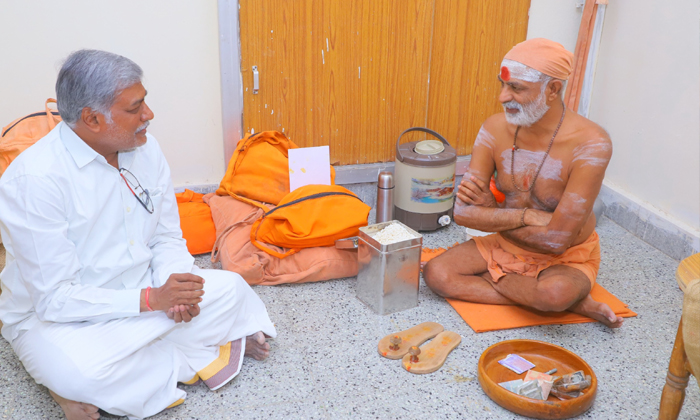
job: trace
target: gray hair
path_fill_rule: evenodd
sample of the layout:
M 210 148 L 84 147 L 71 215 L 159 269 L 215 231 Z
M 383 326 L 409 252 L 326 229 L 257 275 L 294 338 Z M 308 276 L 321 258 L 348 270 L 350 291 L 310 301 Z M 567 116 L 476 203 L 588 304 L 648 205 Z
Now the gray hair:
M 141 81 L 144 72 L 136 63 L 125 57 L 104 51 L 84 49 L 71 53 L 64 62 L 57 79 L 56 88 L 58 110 L 62 118 L 70 127 L 74 127 L 79 119 L 83 109 L 87 107 L 104 115 L 108 123 L 112 123 L 110 110 L 118 95 L 126 88 Z

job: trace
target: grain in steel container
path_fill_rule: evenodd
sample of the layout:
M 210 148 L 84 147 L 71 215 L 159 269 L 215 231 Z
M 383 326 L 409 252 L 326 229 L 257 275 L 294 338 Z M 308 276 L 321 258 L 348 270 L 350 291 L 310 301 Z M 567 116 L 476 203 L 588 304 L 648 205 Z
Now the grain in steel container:
M 456 151 L 441 135 L 430 129 L 419 127 L 406 129 L 397 139 L 394 178 L 395 187 L 394 198 L 395 209 L 394 214 L 395 219 L 418 231 L 432 231 L 449 224 L 453 213 L 456 160 Z M 405 134 L 413 131 L 421 131 L 432 135 L 440 140 L 427 140 L 400 144 L 401 137 Z
M 403 224 L 395 220 L 359 228 L 358 249 L 358 261 L 359 269 L 356 286 L 356 294 L 359 299 L 375 312 L 382 315 L 396 312 L 412 308 L 418 305 L 418 295 L 422 241 L 421 235 Z M 394 243 L 384 244 L 376 240 L 375 236 L 381 231 L 392 224 L 399 224 L 409 235 L 405 238 Z

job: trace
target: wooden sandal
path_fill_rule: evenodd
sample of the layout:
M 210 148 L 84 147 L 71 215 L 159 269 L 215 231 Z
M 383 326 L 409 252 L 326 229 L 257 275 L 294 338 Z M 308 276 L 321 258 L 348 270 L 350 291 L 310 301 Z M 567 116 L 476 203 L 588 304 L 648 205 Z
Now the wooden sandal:
M 443 326 L 434 322 L 425 322 L 406 330 L 386 336 L 379 341 L 378 347 L 378 351 L 381 356 L 391 359 L 399 359 L 406 355 L 409 349 L 413 346 L 419 346 L 426 341 L 434 337 L 444 330 Z
M 455 332 L 445 331 L 438 334 L 433 340 L 419 348 L 414 346 L 410 348 L 408 353 L 403 357 L 402 364 L 405 369 L 411 373 L 422 374 L 431 373 L 439 369 L 444 363 L 447 357 L 452 350 L 458 346 L 461 341 L 461 336 Z

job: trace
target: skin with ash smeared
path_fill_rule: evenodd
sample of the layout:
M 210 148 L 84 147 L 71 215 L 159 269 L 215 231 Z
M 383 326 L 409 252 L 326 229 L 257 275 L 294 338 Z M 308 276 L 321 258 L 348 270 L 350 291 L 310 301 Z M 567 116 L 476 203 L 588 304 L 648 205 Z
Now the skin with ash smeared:
M 461 202 L 455 218 L 458 223 L 471 228 L 486 231 L 501 231 L 505 238 L 519 246 L 534 252 L 560 254 L 570 247 L 586 240 L 594 230 L 595 218 L 592 209 L 612 153 L 612 145 L 608 135 L 600 126 L 568 109 L 566 116 L 534 185 L 530 192 L 520 192 L 513 184 L 511 170 L 512 147 L 516 126 L 507 123 L 504 113 L 494 115 L 485 121 L 478 137 L 489 140 L 475 143 L 468 174 L 486 183 L 496 169 L 496 186 L 506 197 L 501 209 L 537 209 L 551 214 L 551 222 L 546 226 L 529 226 L 523 229 L 506 229 L 490 216 L 499 214 L 487 212 L 489 217 L 480 217 L 483 209 L 468 208 Z M 521 127 L 518 134 L 514 165 L 515 179 L 521 190 L 529 187 L 545 154 L 552 135 L 561 117 L 562 107 L 560 94 L 549 87 L 544 91 L 550 108 L 543 118 L 531 127 Z M 514 100 L 520 103 L 535 100 L 541 90 L 540 83 L 525 82 L 512 78 L 509 83 L 504 83 L 499 100 L 503 103 Z M 554 88 L 561 87 L 561 82 L 554 80 L 548 84 Z M 556 232 L 570 232 L 569 239 L 561 240 L 562 235 Z M 538 240 L 527 239 L 535 233 Z M 469 177 L 465 176 L 465 182 L 469 182 Z M 546 242 L 558 245 L 553 247 Z
M 542 82 L 529 82 L 512 77 L 507 81 L 501 80 L 502 89 L 498 99 L 504 106 L 504 113 L 493 115 L 484 122 L 474 146 L 470 165 L 458 190 L 453 219 L 459 224 L 477 230 L 500 233 L 504 239 L 528 251 L 544 254 L 561 254 L 571 247 L 583 243 L 594 232 L 596 220 L 592 210 L 612 154 L 612 144 L 607 133 L 600 126 L 568 109 L 566 115 L 538 176 L 537 171 L 563 113 L 562 82 L 555 79 L 549 81 L 543 90 Z M 591 317 L 611 327 L 620 327 L 623 319 L 616 316 L 607 305 L 593 300 L 590 295 L 591 281 L 577 268 L 559 265 L 544 269 L 537 278 L 510 273 L 495 282 L 490 276 L 486 262 L 477 249 L 474 241 L 467 241 L 425 264 L 424 275 L 428 286 L 439 295 L 473 302 L 495 304 L 518 304 L 544 311 L 571 311 Z M 530 126 L 522 126 L 518 133 L 513 169 L 511 174 L 512 149 L 516 126 L 507 122 L 506 113 L 511 121 L 517 120 L 519 110 L 511 105 L 515 101 L 523 107 L 533 103 L 541 103 L 543 98 L 548 108 L 542 117 Z M 489 179 L 497 170 L 496 185 L 505 195 L 505 201 L 497 205 L 488 187 Z M 519 191 L 528 189 L 535 179 L 531 191 Z M 527 209 L 523 220 L 523 209 Z

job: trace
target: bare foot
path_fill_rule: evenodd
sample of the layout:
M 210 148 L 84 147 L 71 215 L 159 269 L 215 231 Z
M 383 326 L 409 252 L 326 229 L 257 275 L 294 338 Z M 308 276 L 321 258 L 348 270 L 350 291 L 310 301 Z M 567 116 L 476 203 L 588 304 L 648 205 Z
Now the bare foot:
M 588 296 L 570 308 L 568 309 L 572 312 L 587 316 L 600 322 L 611 328 L 618 328 L 622 326 L 623 322 L 623 318 L 615 315 L 611 308 L 607 304 L 593 300 L 590 294 Z
M 260 331 L 256 333 L 251 335 L 246 338 L 246 347 L 244 356 L 253 358 L 260 361 L 266 359 L 269 355 L 270 344 L 265 341 L 265 335 Z
M 90 404 L 78 402 L 66 399 L 49 390 L 50 394 L 63 410 L 67 420 L 99 420 L 100 415 L 96 406 Z

